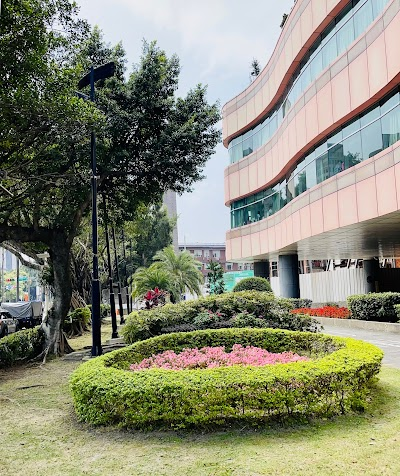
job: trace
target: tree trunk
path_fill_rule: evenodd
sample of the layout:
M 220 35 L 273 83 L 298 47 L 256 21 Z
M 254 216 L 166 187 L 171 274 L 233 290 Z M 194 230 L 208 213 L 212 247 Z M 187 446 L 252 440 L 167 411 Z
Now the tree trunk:
M 72 350 L 67 341 L 63 332 L 63 323 L 69 311 L 71 302 L 72 290 L 70 270 L 70 258 L 71 244 L 69 239 L 64 234 L 60 233 L 55 235 L 49 250 L 53 269 L 53 290 L 54 296 L 53 305 L 41 326 L 46 334 L 46 342 L 44 354 L 45 358 L 49 354 L 61 355 Z

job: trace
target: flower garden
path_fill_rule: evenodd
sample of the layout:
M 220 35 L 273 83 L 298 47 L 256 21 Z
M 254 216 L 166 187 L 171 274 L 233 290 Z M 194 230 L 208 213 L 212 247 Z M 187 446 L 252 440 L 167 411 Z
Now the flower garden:
M 362 409 L 366 404 L 371 380 L 379 372 L 383 353 L 379 348 L 364 342 L 321 334 L 310 316 L 290 313 L 296 303 L 274 298 L 271 293 L 245 292 L 209 297 L 132 314 L 126 324 L 125 339 L 132 345 L 82 364 L 72 375 L 70 383 L 76 412 L 80 420 L 97 425 L 115 424 L 130 428 L 199 428 L 244 422 L 256 425 L 277 421 L 306 421 L 310 418 L 340 414 L 352 409 Z M 210 328 L 204 328 L 206 318 L 211 314 L 209 322 Z

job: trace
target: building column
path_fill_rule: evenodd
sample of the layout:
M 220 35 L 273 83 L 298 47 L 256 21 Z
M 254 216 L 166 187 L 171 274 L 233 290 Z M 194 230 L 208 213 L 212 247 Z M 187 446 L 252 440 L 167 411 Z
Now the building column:
M 260 261 L 258 262 L 254 262 L 254 276 L 259 277 L 261 277 L 269 280 L 270 272 L 269 265 L 269 261 Z
M 364 275 L 366 287 L 366 293 L 373 292 L 377 291 L 378 282 L 379 264 L 379 259 L 370 259 L 368 260 L 363 260 L 363 265 Z
M 298 269 L 298 254 L 292 255 L 280 255 L 278 262 L 278 272 L 280 287 L 280 294 L 282 297 L 293 298 L 299 298 L 300 296 L 299 274 Z

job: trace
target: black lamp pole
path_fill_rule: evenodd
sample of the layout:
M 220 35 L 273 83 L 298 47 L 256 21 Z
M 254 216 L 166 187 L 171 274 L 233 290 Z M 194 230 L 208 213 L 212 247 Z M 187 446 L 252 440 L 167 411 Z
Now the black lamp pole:
M 125 320 L 124 321 L 123 307 L 121 291 L 121 283 L 120 279 L 119 266 L 117 254 L 116 243 L 115 234 L 115 230 L 116 229 L 112 228 L 112 235 L 114 251 L 116 272 L 117 275 L 118 293 L 119 310 L 120 316 L 120 325 L 124 324 Z
M 125 289 L 127 308 L 127 314 L 129 315 L 131 311 L 130 309 L 129 294 L 128 285 L 127 264 L 126 255 L 125 238 L 124 231 L 122 228 L 122 239 L 123 247 L 124 267 L 124 279 Z
M 97 204 L 97 174 L 96 151 L 96 138 L 94 130 L 91 133 L 91 170 L 92 174 L 91 183 L 92 207 L 92 239 L 93 261 L 92 288 L 92 346 L 91 355 L 94 357 L 102 354 L 101 338 L 100 297 L 100 287 L 98 267 L 98 227 Z M 113 76 L 115 72 L 115 63 L 111 62 L 97 68 L 91 67 L 90 72 L 81 79 L 78 85 L 79 90 L 90 85 L 90 101 L 95 102 L 95 81 Z
M 108 265 L 109 294 L 110 296 L 111 319 L 112 323 L 112 338 L 118 338 L 117 322 L 116 315 L 115 297 L 113 285 L 113 270 L 111 258 L 109 238 L 108 227 L 108 220 L 106 204 L 106 199 L 103 193 L 104 218 L 105 235 L 106 239 L 106 245 Z

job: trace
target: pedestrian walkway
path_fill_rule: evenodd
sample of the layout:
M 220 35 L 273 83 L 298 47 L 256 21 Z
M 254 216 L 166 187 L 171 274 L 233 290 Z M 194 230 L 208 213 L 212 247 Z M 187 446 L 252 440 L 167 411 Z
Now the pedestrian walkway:
M 351 337 L 357 339 L 366 341 L 371 343 L 382 349 L 384 353 L 383 363 L 400 369 L 400 334 L 399 334 L 361 329 L 347 328 L 342 328 L 337 325 L 324 324 L 324 333 L 334 335 L 345 337 Z

